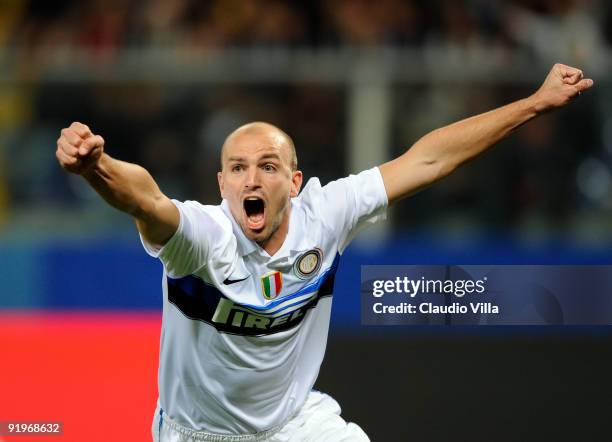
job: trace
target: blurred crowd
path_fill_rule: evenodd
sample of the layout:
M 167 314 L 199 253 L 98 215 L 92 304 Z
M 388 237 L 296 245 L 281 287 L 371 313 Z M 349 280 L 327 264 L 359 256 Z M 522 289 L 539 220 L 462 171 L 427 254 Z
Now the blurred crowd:
M 42 46 L 71 46 L 110 52 L 117 49 L 165 45 L 176 47 L 215 48 L 265 46 L 291 46 L 324 47 L 332 45 L 479 45 L 495 45 L 520 46 L 536 52 L 550 54 L 555 51 L 587 52 L 602 44 L 609 44 L 612 38 L 610 8 L 609 3 L 601 0 L 465 0 L 318 0 L 308 1 L 286 0 L 107 0 L 46 2 L 41 0 L 3 0 L 0 45 L 9 48 L 34 48 Z
M 209 49 L 317 49 L 391 46 L 426 51 L 483 49 L 483 55 L 501 48 L 525 54 L 543 64 L 561 61 L 594 69 L 612 45 L 612 7 L 609 2 L 593 0 L 428 0 L 320 0 L 314 1 L 248 0 L 103 0 L 50 2 L 31 0 L 4 0 L 0 5 L 0 109 L 0 223 L 17 219 L 14 214 L 83 208 L 94 211 L 102 205 L 80 180 L 63 172 L 52 157 L 59 130 L 74 120 L 84 121 L 105 137 L 109 153 L 124 160 L 138 162 L 149 169 L 165 192 L 175 198 L 217 202 L 216 177 L 219 150 L 225 136 L 238 125 L 251 120 L 268 120 L 284 128 L 296 140 L 301 170 L 326 182 L 347 173 L 347 85 L 310 82 L 197 84 L 125 81 L 47 81 L 31 76 L 22 81 L 23 65 L 38 55 L 64 49 L 85 51 L 110 65 L 126 51 L 156 48 L 195 51 Z M 544 118 L 520 130 L 507 148 L 500 149 L 395 211 L 396 226 L 450 231 L 458 226 L 496 230 L 523 229 L 564 232 L 574 227 L 577 212 L 596 207 L 598 222 L 612 206 L 612 182 L 609 157 L 612 153 L 612 125 L 605 117 L 609 110 L 605 83 L 598 92 L 558 115 Z M 428 130 L 529 94 L 535 85 L 446 86 L 425 80 L 413 85 L 392 85 L 391 139 L 397 155 Z

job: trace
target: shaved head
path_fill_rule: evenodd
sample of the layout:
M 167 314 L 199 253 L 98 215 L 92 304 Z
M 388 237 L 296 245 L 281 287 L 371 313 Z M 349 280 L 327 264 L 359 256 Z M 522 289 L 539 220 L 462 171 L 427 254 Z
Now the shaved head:
M 286 151 L 289 164 L 292 171 L 297 171 L 297 157 L 295 147 L 293 141 L 289 135 L 275 125 L 264 122 L 251 122 L 239 127 L 235 130 L 225 139 L 221 153 L 221 168 L 223 171 L 223 166 L 226 153 L 226 148 L 235 138 L 250 134 L 259 135 L 267 135 L 273 142 L 273 144 L 283 147 Z

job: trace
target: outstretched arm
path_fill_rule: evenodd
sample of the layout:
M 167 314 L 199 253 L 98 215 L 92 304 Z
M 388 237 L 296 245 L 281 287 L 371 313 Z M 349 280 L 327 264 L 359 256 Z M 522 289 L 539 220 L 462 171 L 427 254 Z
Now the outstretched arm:
M 133 216 L 140 232 L 149 243 L 160 246 L 167 242 L 178 228 L 180 216 L 177 208 L 161 191 L 149 173 L 140 166 L 114 159 L 103 152 L 104 142 L 102 137 L 91 132 L 88 126 L 75 122 L 68 128 L 63 129 L 57 143 L 56 156 L 60 164 L 65 170 L 83 176 L 97 193 L 110 205 Z
M 555 64 L 538 91 L 529 97 L 496 109 L 432 131 L 419 140 L 405 153 L 399 157 L 380 166 L 381 171 L 389 203 L 410 195 L 445 177 L 462 164 L 478 155 L 508 135 L 514 130 L 538 115 L 566 105 L 583 91 L 591 87 L 594 82 L 590 79 L 585 79 L 581 70 L 560 64 Z

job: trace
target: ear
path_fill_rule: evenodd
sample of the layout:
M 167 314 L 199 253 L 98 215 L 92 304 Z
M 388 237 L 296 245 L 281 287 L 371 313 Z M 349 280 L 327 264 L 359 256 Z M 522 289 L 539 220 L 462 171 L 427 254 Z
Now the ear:
M 292 197 L 296 197 L 298 195 L 301 188 L 302 183 L 303 179 L 303 175 L 301 171 L 297 170 L 297 171 L 292 172 L 292 183 L 290 196 Z
M 221 171 L 217 173 L 218 184 L 219 186 L 221 198 L 224 198 L 224 186 L 223 175 Z

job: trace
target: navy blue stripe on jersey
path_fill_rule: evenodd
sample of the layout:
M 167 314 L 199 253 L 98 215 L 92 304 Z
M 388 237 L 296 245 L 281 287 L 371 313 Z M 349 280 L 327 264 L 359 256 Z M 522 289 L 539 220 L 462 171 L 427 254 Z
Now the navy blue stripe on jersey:
M 258 310 L 246 306 L 250 304 L 240 304 L 241 308 L 245 310 L 254 314 L 272 317 L 280 316 L 280 315 L 288 313 L 298 309 L 303 305 L 306 304 L 315 297 L 316 297 L 318 293 L 316 290 L 309 295 L 306 295 L 301 299 L 295 302 L 289 302 L 292 300 L 289 300 L 287 305 L 283 305 L 282 308 L 266 310 L 268 309 Z
M 264 307 L 257 307 L 256 311 L 252 305 L 239 303 L 231 300 L 215 287 L 192 275 L 181 278 L 166 278 L 169 302 L 176 306 L 187 318 L 204 322 L 214 327 L 220 332 L 249 336 L 256 336 L 267 335 L 290 329 L 298 325 L 303 319 L 309 309 L 316 307 L 320 298 L 332 295 L 335 276 L 341 255 L 337 254 L 331 266 L 314 282 L 294 293 Z M 309 293 L 313 292 L 312 296 L 302 299 L 269 313 L 270 309 L 286 301 Z

